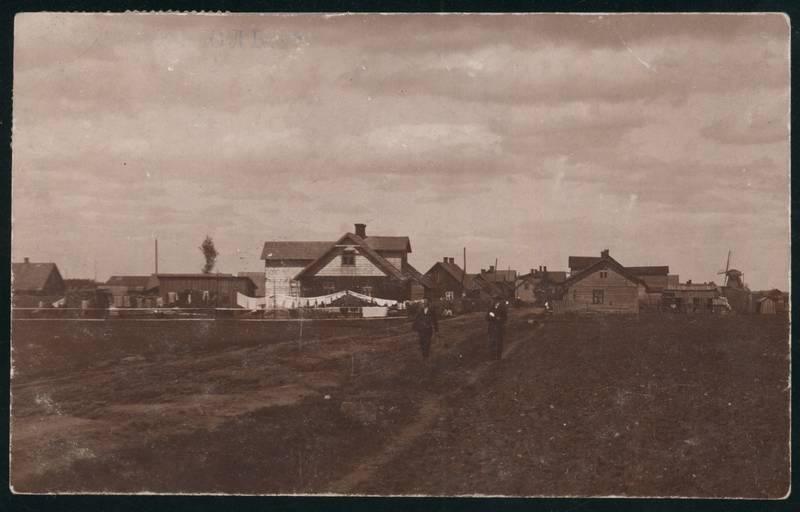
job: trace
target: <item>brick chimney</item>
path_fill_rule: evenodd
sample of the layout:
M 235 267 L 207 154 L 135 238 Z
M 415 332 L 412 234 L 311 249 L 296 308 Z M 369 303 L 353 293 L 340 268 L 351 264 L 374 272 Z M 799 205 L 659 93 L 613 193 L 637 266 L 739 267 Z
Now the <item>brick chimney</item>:
M 490 265 L 489 267 L 489 271 L 487 272 L 491 273 L 495 272 L 495 268 L 494 265 Z
M 601 257 L 605 258 L 609 257 L 609 249 L 605 249 L 601 251 Z
M 449 263 L 449 259 L 448 257 L 444 257 L 443 260 L 444 263 Z
M 355 226 L 355 234 L 360 237 L 362 238 L 366 238 L 366 224 L 360 223 L 356 223 Z
M 24 257 L 24 263 L 30 263 L 29 258 L 30 257 Z

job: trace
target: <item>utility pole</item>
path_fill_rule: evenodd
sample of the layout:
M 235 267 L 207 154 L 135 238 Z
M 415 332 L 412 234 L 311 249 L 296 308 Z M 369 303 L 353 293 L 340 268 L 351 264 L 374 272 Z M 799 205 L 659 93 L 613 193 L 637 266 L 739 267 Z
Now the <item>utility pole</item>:
M 156 236 L 155 241 L 155 274 L 158 274 L 158 258 L 159 260 L 158 253 L 158 240 Z

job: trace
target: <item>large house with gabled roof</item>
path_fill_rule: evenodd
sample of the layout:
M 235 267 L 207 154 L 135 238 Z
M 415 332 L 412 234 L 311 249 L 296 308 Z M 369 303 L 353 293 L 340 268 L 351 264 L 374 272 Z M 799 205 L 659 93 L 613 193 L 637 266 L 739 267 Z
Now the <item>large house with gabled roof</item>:
M 569 264 L 573 274 L 558 286 L 556 294 L 555 308 L 557 312 L 575 311 L 621 313 L 639 313 L 640 297 L 648 292 L 647 284 L 610 256 L 608 249 L 601 251 L 601 256 L 576 271 L 571 256 Z
M 398 300 L 417 300 L 429 295 L 432 284 L 430 280 L 415 269 L 408 261 L 408 255 L 411 251 L 410 239 L 406 236 L 367 236 L 365 224 L 355 224 L 355 233 L 346 233 L 336 241 L 266 241 L 262 253 L 262 258 L 265 262 L 265 293 L 267 297 L 274 296 L 315 297 L 348 290 L 379 298 Z

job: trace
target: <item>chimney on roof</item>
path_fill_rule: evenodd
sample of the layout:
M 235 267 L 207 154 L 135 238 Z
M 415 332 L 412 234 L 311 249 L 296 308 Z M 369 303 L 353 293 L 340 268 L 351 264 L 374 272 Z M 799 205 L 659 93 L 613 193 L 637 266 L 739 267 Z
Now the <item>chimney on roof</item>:
M 605 249 L 601 251 L 601 257 L 605 258 L 609 257 L 609 249 Z
M 30 263 L 29 258 L 30 257 L 24 257 L 24 263 Z
M 489 270 L 490 274 L 491 273 L 495 272 L 495 267 L 494 265 L 490 265 Z
M 483 273 L 481 274 L 486 273 L 486 269 L 485 268 L 481 268 L 481 273 Z
M 356 223 L 355 226 L 355 234 L 360 237 L 362 238 L 366 238 L 366 224 L 360 223 Z
M 546 274 L 547 270 L 547 266 L 545 266 L 547 265 L 543 266 L 543 272 L 545 272 Z
M 444 257 L 443 260 L 444 263 L 449 263 L 449 259 L 448 257 Z

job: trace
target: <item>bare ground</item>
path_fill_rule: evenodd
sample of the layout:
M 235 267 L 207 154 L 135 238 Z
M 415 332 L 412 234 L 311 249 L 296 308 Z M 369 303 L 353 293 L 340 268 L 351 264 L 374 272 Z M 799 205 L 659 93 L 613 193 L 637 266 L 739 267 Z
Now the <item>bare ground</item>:
M 788 321 L 781 317 L 662 316 L 534 319 L 521 310 L 511 316 L 505 360 L 490 361 L 481 314 L 444 321 L 430 361 L 421 361 L 414 336 L 405 321 L 321 322 L 15 322 L 13 326 L 12 483 L 18 492 L 164 492 L 577 495 L 781 497 L 789 486 Z

